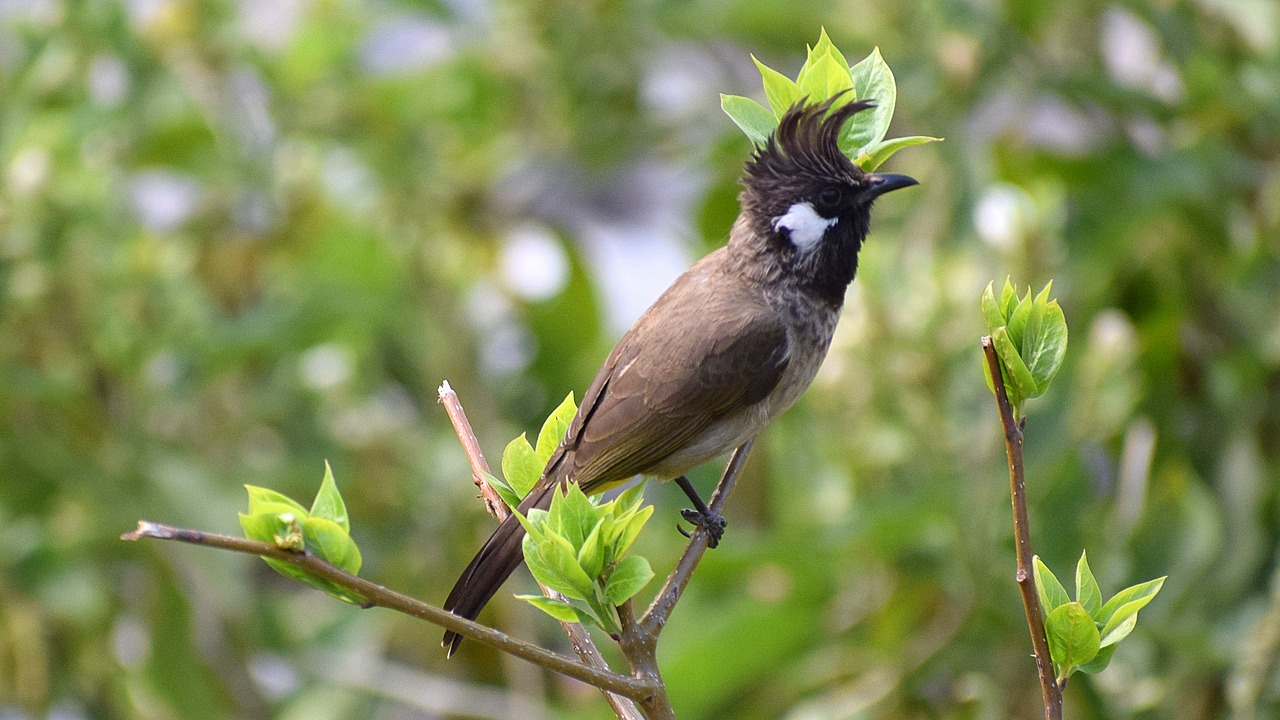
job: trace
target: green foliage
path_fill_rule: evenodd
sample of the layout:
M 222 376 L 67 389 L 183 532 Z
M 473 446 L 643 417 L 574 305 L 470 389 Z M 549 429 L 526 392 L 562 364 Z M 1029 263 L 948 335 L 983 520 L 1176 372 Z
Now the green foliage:
M 837 96 L 836 107 L 861 99 L 874 101 L 873 107 L 858 113 L 851 119 L 839 141 L 841 149 L 854 163 L 867 172 L 873 171 L 901 148 L 942 140 L 934 137 L 916 136 L 885 139 L 896 106 L 896 84 L 893 74 L 876 47 L 870 55 L 851 67 L 829 38 L 824 28 L 817 43 L 808 49 L 807 58 L 794 81 L 751 56 L 762 78 L 768 109 L 745 97 L 721 94 L 721 107 L 757 147 L 764 145 L 786 111 L 798 102 L 817 104 Z
M 1076 599 L 1072 601 L 1056 577 L 1038 557 L 1034 558 L 1034 576 L 1040 604 L 1045 617 L 1045 627 L 1057 679 L 1062 682 L 1075 672 L 1098 673 L 1107 667 L 1118 643 L 1130 634 L 1136 625 L 1138 611 L 1147 605 L 1163 587 L 1164 577 L 1135 585 L 1120 591 L 1103 605 L 1099 587 L 1088 565 L 1086 553 L 1082 553 L 1076 569 Z
M 654 509 L 643 505 L 643 486 L 637 485 L 610 502 L 597 504 L 585 495 L 577 485 L 571 483 L 565 488 L 557 488 L 549 510 L 532 510 L 527 517 L 517 515 L 527 531 L 523 544 L 525 560 L 534 576 L 542 584 L 564 596 L 564 600 L 528 595 L 517 596 L 559 620 L 594 624 L 613 634 L 620 632 L 615 608 L 643 589 L 654 575 L 647 560 L 643 556 L 625 556 Z
M 350 526 L 344 501 L 338 491 L 330 467 L 326 461 L 324 479 L 309 511 L 284 495 L 269 489 L 250 485 L 245 486 L 249 496 L 248 512 L 239 514 L 240 523 L 248 539 L 274 544 L 278 547 L 296 552 L 307 552 L 351 574 L 358 574 L 362 563 L 360 550 L 350 536 Z M 291 564 L 264 557 L 266 563 L 281 574 L 311 585 L 338 599 L 355 604 L 363 602 L 360 597 L 326 580 L 318 578 Z
M 994 294 L 994 282 L 989 283 L 981 297 L 981 308 L 1002 367 L 1005 387 L 1016 417 L 1020 417 L 1025 400 L 1043 395 L 1060 369 L 1067 348 L 1067 326 L 1064 314 L 1056 299 L 1049 299 L 1051 281 L 1033 299 L 1030 288 L 1020 300 L 1007 278 L 999 299 Z M 984 371 L 988 387 L 994 392 L 990 374 Z
M 508 507 L 515 508 L 539 480 L 551 456 L 561 441 L 577 410 L 573 395 L 571 391 L 557 408 L 547 417 L 539 432 L 536 449 L 523 433 L 509 443 L 504 450 L 502 460 L 503 479 L 487 474 L 485 479 L 499 494 Z

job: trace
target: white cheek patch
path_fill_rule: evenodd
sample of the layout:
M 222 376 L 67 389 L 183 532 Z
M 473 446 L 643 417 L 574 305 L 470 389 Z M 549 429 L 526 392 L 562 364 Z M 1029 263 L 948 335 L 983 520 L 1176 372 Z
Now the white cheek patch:
M 789 237 L 791 241 L 801 253 L 811 252 L 820 242 L 828 229 L 835 225 L 839 218 L 824 218 L 817 213 L 811 203 L 806 201 L 793 204 L 786 213 L 773 219 L 774 230 L 785 228 L 789 231 Z

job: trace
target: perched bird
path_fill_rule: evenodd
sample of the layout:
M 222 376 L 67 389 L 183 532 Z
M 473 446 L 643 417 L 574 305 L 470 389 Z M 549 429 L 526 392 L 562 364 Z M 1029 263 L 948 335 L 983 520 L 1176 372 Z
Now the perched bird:
M 849 283 L 854 279 L 859 251 L 868 232 L 872 202 L 886 192 L 918 184 L 905 175 L 865 173 L 841 152 L 837 142 L 848 120 L 872 103 L 852 102 L 836 106 L 836 98 L 819 105 L 793 105 L 783 116 L 776 131 L 746 164 L 738 216 L 726 246 L 706 256 L 677 279 L 621 338 L 583 397 L 577 413 L 538 482 L 517 509 L 548 508 L 555 487 L 575 481 L 586 494 L 600 493 L 639 475 L 677 481 L 697 507 L 684 516 L 709 530 L 713 548 L 726 523 L 708 509 L 682 474 L 737 447 L 760 432 L 798 399 L 814 378 L 828 350 Z M 514 516 L 502 522 L 462 574 L 443 606 L 457 615 L 473 620 L 522 560 L 523 529 Z M 451 656 L 463 638 L 449 631 L 442 641 Z

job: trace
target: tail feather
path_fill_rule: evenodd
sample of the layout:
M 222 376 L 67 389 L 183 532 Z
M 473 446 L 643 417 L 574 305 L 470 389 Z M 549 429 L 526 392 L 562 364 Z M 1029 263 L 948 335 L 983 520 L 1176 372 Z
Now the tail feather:
M 522 542 L 526 532 L 514 515 L 502 522 L 471 561 L 454 586 L 444 604 L 444 609 L 466 619 L 474 620 L 505 581 L 523 561 Z M 544 487 L 535 487 L 518 507 L 522 515 L 534 508 L 546 509 L 550 503 L 556 483 L 549 483 Z M 448 649 L 448 656 L 452 656 L 462 642 L 463 636 L 447 630 L 441 644 Z

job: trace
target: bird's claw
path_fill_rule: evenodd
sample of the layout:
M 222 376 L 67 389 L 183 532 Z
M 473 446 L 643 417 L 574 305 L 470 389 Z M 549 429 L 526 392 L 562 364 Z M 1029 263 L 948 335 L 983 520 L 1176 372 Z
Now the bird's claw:
M 708 548 L 716 548 L 728 523 L 723 516 L 716 513 L 706 512 L 686 508 L 681 511 L 682 517 L 693 525 L 706 531 L 708 536 Z M 692 536 L 682 528 L 677 526 L 678 530 L 686 537 Z

